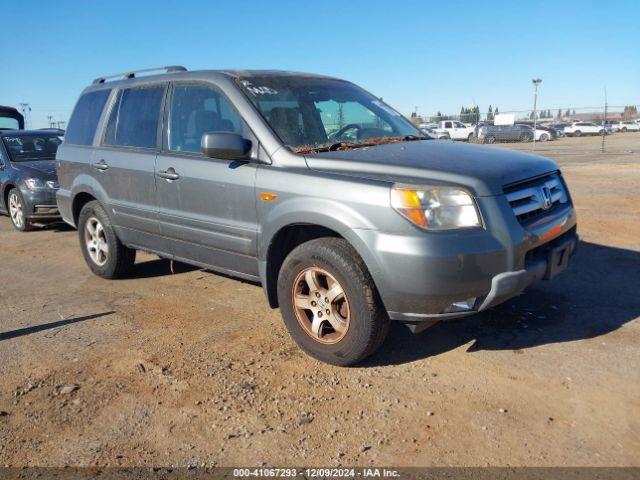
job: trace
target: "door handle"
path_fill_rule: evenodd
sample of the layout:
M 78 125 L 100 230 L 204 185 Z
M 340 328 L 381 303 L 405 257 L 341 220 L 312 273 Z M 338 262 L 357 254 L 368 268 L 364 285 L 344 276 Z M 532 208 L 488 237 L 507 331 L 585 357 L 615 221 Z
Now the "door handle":
M 98 162 L 94 163 L 93 164 L 92 166 L 96 169 L 100 171 L 104 171 L 108 169 L 109 167 L 103 159 Z
M 178 180 L 181 176 L 177 173 L 176 173 L 173 167 L 171 167 L 166 170 L 161 170 L 157 172 L 157 175 L 162 178 L 169 180 Z

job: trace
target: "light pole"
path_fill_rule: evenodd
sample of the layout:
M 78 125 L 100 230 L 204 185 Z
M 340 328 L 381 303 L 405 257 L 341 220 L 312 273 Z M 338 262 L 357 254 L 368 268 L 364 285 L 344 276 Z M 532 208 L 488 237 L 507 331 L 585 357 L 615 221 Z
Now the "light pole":
M 538 78 L 532 79 L 532 81 L 534 85 L 534 105 L 533 109 L 534 121 L 533 144 L 533 149 L 535 150 L 536 133 L 537 121 L 537 96 L 538 86 L 542 81 L 542 79 Z

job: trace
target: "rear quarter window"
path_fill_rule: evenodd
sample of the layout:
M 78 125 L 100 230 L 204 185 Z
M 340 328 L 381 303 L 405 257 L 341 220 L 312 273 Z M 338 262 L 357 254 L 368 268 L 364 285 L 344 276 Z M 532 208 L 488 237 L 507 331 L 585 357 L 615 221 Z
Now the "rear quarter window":
M 119 91 L 108 121 L 104 143 L 111 146 L 142 148 L 155 148 L 157 144 L 158 128 L 163 97 L 166 85 L 149 86 L 130 88 Z
M 70 119 L 68 127 L 65 134 L 65 143 L 76 145 L 92 145 L 97 125 L 110 92 L 110 90 L 100 90 L 83 94 L 78 101 Z

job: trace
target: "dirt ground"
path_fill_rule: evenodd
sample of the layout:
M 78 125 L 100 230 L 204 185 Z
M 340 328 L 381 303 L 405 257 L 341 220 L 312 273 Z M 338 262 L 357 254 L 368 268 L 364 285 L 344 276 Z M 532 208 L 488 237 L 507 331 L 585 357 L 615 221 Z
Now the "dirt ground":
M 416 336 L 397 324 L 380 351 L 362 366 L 348 369 L 325 365 L 306 357 L 290 340 L 277 311 L 270 311 L 260 287 L 178 264 L 173 275 L 167 261 L 141 254 L 133 277 L 109 282 L 91 275 L 80 254 L 76 232 L 61 225 L 23 234 L 13 231 L 6 216 L 0 222 L 0 466 L 227 466 L 288 465 L 479 466 L 640 465 L 640 134 L 627 133 L 607 138 L 608 153 L 599 154 L 601 138 L 576 138 L 536 145 L 537 153 L 557 159 L 562 167 L 576 204 L 582 243 L 568 270 L 552 282 L 539 284 L 509 303 L 474 317 L 444 322 Z M 530 150 L 531 143 L 505 147 Z

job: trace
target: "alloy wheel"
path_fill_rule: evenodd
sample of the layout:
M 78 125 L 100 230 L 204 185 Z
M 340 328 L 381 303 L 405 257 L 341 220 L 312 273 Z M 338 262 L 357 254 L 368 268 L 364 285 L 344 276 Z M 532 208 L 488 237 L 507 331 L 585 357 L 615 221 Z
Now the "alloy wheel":
M 330 344 L 339 342 L 346 334 L 349 327 L 350 317 L 350 312 L 348 300 L 343 288 L 337 280 L 331 274 L 324 270 L 316 267 L 311 267 L 299 273 L 293 285 L 291 298 L 297 320 L 306 333 L 315 340 L 321 343 Z
M 23 228 L 25 220 L 24 217 L 22 202 L 18 194 L 12 191 L 9 196 L 9 208 L 10 216 L 15 226 L 19 229 Z
M 84 232 L 85 244 L 90 257 L 96 265 L 101 266 L 105 265 L 108 259 L 109 248 L 104 228 L 100 221 L 95 217 L 91 217 L 86 221 Z

